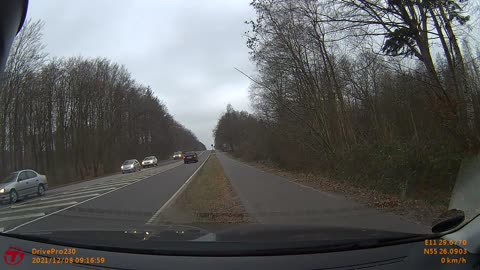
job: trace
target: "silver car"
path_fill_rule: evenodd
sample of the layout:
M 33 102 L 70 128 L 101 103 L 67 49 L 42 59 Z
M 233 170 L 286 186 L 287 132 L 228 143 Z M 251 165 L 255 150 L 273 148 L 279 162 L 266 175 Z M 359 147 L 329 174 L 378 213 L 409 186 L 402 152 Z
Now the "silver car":
M 142 167 L 144 168 L 152 166 L 158 166 L 158 161 L 156 157 L 154 156 L 150 156 L 145 158 L 144 159 L 142 162 Z
M 31 195 L 36 195 L 40 196 L 44 195 L 48 187 L 47 177 L 38 173 L 33 170 L 28 169 L 26 170 L 22 170 L 11 173 L 6 177 L 0 181 L 0 200 L 3 202 L 7 202 L 14 203 L 18 200 L 27 197 Z
M 137 159 L 133 159 L 124 161 L 121 167 L 121 170 L 123 174 L 133 172 L 141 171 L 141 166 Z

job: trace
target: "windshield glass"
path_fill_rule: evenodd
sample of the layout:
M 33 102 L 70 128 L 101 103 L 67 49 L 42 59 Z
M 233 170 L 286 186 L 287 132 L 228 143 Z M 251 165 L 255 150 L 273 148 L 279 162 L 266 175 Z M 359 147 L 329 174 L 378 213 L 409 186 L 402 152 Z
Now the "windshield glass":
M 162 236 L 168 230 L 184 229 L 190 233 L 182 241 L 194 239 L 199 231 L 222 235 L 226 241 L 275 241 L 279 243 L 321 238 L 322 233 L 339 242 L 380 237 L 400 237 L 404 234 L 432 234 L 432 225 L 449 209 L 457 209 L 465 215 L 464 224 L 480 214 L 480 36 L 478 5 L 473 1 L 437 1 L 427 6 L 424 1 L 292 0 L 206 1 L 150 1 L 146 0 L 96 1 L 92 13 L 92 1 L 31 0 L 26 22 L 12 45 L 0 84 L 0 173 L 5 176 L 14 171 L 34 170 L 40 173 L 34 181 L 24 181 L 30 194 L 17 193 L 20 206 L 0 207 L 0 227 L 10 233 L 69 230 L 140 231 L 155 227 Z M 234 232 L 241 232 L 245 239 L 234 238 Z M 2 199 L 10 199 L 6 186 Z M 0 183 L 14 178 L 12 173 Z
M 12 173 L 10 174 L 6 177 L 1 180 L 0 181 L 1 184 L 8 183 L 13 182 L 11 181 L 15 181 L 16 177 L 17 177 L 18 173 Z

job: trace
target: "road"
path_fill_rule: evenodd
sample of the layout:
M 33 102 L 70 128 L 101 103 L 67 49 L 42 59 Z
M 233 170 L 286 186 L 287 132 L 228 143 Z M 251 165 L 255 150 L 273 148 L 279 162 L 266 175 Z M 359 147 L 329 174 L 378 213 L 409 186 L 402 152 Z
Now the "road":
M 207 159 L 209 152 L 205 151 L 199 155 L 199 163 L 185 165 L 182 161 L 166 161 L 155 168 L 145 169 L 140 172 L 123 175 L 119 174 L 96 179 L 51 190 L 44 196 L 26 200 L 12 206 L 8 205 L 0 208 L 0 229 L 5 232 L 36 232 L 46 230 L 117 230 L 133 229 L 143 226 L 163 209 L 177 192 Z M 217 156 L 235 191 L 249 214 L 259 223 L 290 224 L 317 224 L 323 226 L 333 226 L 360 227 L 409 232 L 428 232 L 428 228 L 405 220 L 400 217 L 364 207 L 337 194 L 325 193 L 300 185 L 289 180 L 257 169 L 217 152 Z
M 183 164 L 183 161 L 168 161 L 160 163 L 158 167 L 145 169 L 139 172 L 124 175 L 120 174 L 104 177 L 47 191 L 45 196 L 25 200 L 14 205 L 3 206 L 0 210 L 0 229 L 5 232 L 36 232 L 44 230 L 110 230 L 131 228 L 133 229 L 143 225 L 166 203 L 194 172 L 207 158 L 209 152 L 201 152 L 199 156 L 199 163 Z
M 234 190 L 238 195 L 248 213 L 261 223 L 278 224 L 317 224 L 321 226 L 332 226 L 357 227 L 417 233 L 421 232 L 428 233 L 430 228 L 405 220 L 400 217 L 363 206 L 337 194 L 322 192 L 306 186 L 295 183 L 285 178 L 265 172 L 233 159 L 218 151 L 217 155 L 226 175 L 230 180 Z

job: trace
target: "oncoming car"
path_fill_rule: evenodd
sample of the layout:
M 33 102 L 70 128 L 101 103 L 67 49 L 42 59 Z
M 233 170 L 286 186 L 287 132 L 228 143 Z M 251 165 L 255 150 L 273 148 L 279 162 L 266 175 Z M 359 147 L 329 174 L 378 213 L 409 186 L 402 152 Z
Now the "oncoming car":
M 158 166 L 158 161 L 156 157 L 154 156 L 150 156 L 145 158 L 144 159 L 142 162 L 142 167 L 144 168 L 152 166 Z
M 125 173 L 141 171 L 141 166 L 138 160 L 135 159 L 125 160 L 121 167 L 122 173 L 125 174 Z
M 17 202 L 17 200 L 25 198 L 32 195 L 36 195 L 40 196 L 44 195 L 48 187 L 47 177 L 44 175 L 42 175 L 33 170 L 28 169 L 26 170 L 22 170 L 10 173 L 9 175 L 0 181 L 0 200 L 3 202 L 8 202 L 13 203 Z
M 175 152 L 173 155 L 173 159 L 175 160 L 184 158 L 183 157 L 183 153 L 180 151 Z

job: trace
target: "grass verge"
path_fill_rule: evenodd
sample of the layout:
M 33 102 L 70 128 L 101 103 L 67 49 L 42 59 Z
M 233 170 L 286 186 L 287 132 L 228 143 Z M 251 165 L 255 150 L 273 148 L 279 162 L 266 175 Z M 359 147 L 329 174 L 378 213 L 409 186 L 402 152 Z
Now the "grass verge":
M 225 175 L 222 167 L 217 158 L 213 152 L 207 161 L 187 187 L 175 200 L 170 206 L 166 208 L 153 223 L 158 224 L 240 224 L 255 222 L 248 214 L 233 190 L 229 181 Z

